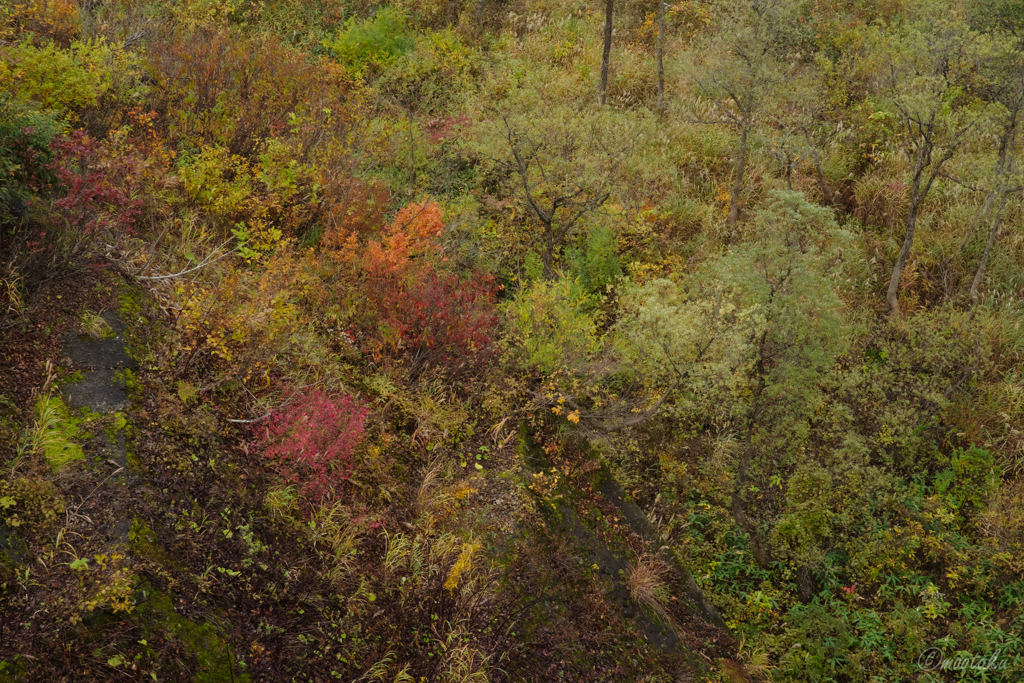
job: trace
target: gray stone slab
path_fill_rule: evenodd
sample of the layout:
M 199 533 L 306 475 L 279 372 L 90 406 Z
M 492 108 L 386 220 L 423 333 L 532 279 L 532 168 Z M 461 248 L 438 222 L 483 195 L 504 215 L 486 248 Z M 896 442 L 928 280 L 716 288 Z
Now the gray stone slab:
M 75 409 L 84 407 L 101 414 L 124 410 L 129 406 L 124 381 L 117 377 L 117 372 L 137 368 L 135 361 L 127 354 L 124 344 L 124 323 L 114 312 L 107 312 L 102 315 L 116 335 L 98 340 L 82 335 L 67 335 L 62 352 L 72 361 L 74 367 L 82 372 L 83 379 L 76 383 L 63 386 L 62 392 L 71 407 Z

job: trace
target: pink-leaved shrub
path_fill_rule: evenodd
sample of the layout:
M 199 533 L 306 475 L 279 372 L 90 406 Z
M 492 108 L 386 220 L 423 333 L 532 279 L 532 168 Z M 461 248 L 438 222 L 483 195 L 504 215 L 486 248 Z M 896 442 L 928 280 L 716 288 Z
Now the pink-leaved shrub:
M 265 456 L 274 461 L 288 480 L 302 486 L 308 495 L 322 498 L 337 482 L 346 480 L 353 471 L 353 451 L 363 437 L 367 409 L 350 396 L 333 396 L 318 390 L 305 396 L 296 403 L 272 416 L 261 429 Z

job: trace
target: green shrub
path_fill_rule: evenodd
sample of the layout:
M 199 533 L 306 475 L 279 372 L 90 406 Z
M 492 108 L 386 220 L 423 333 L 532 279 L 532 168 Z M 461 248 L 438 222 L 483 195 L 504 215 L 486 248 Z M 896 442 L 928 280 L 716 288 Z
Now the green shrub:
M 798 193 L 776 192 L 770 205 L 757 214 L 752 222 L 757 237 L 706 263 L 700 270 L 678 283 L 662 279 L 624 291 L 623 312 L 614 332 L 620 360 L 640 374 L 656 396 L 667 390 L 673 396 L 664 406 L 706 420 L 748 420 L 755 416 L 760 423 L 750 431 L 761 439 L 779 439 L 765 450 L 794 452 L 806 436 L 807 422 L 823 401 L 816 384 L 849 343 L 853 330 L 845 316 L 838 283 L 854 253 L 849 235 L 838 228 L 829 211 L 809 205 Z
M 615 230 L 608 226 L 600 226 L 589 231 L 579 248 L 569 250 L 567 256 L 573 273 L 580 279 L 586 290 L 599 296 L 623 274 L 618 254 L 618 243 Z
M 244 159 L 232 154 L 224 147 L 204 147 L 198 154 L 182 156 L 179 161 L 178 171 L 184 184 L 186 194 L 198 207 L 207 212 L 221 225 L 233 221 L 252 192 L 251 177 Z
M 8 49 L 4 55 L 9 71 L 5 78 L 0 71 L 0 86 L 14 89 L 20 99 L 36 102 L 43 107 L 64 114 L 77 109 L 96 104 L 101 96 L 112 87 L 113 81 L 107 65 L 115 56 L 116 50 L 102 40 L 97 41 L 73 42 L 68 50 L 62 49 L 50 42 L 38 47 L 26 40 Z
M 570 366 L 587 358 L 597 350 L 599 344 L 594 319 L 585 312 L 591 305 L 591 300 L 577 279 L 561 278 L 553 281 L 540 279 L 531 286 L 520 291 L 519 295 L 505 307 L 511 332 L 508 340 L 518 350 L 522 363 L 549 374 L 563 366 Z
M 815 463 L 801 463 L 788 481 L 786 493 L 786 511 L 777 524 L 775 535 L 776 542 L 790 549 L 794 554 L 799 553 L 806 559 L 818 560 L 815 551 L 822 540 L 828 537 L 831 533 L 834 502 L 833 479 L 829 471 Z
M 954 451 L 950 461 L 950 468 L 937 473 L 935 485 L 940 494 L 946 494 L 950 504 L 957 509 L 968 504 L 979 510 L 983 510 L 991 493 L 997 489 L 999 484 L 999 471 L 995 463 L 993 454 L 987 450 L 973 445 L 966 449 Z
M 365 10 L 362 6 L 340 0 L 321 0 L 315 3 L 304 0 L 278 0 L 272 3 L 262 3 L 255 0 L 245 0 L 241 6 L 241 13 L 259 16 L 256 21 L 261 29 L 276 34 L 297 47 L 314 52 L 322 50 L 322 43 L 334 34 L 338 27 L 343 24 L 345 15 L 361 14 Z
M 474 51 L 467 46 L 449 29 L 431 33 L 416 42 L 415 47 L 388 64 L 387 69 L 376 84 L 378 89 L 390 99 L 409 109 L 423 113 L 440 111 L 470 85 L 475 72 Z
M 374 17 L 364 20 L 350 18 L 332 41 L 325 41 L 324 45 L 355 75 L 363 74 L 368 68 L 385 68 L 396 59 L 415 47 L 415 40 L 405 14 L 400 10 L 388 6 L 379 10 Z
M 45 396 L 38 399 L 35 407 L 36 419 L 33 435 L 33 448 L 40 452 L 51 469 L 56 472 L 62 469 L 72 462 L 83 459 L 84 455 L 82 448 L 75 440 L 78 435 L 77 420 L 71 417 L 67 406 L 58 396 Z
M 58 125 L 52 116 L 15 101 L 8 94 L 0 93 L 0 225 L 23 212 L 25 200 L 34 193 L 38 192 L 56 178 L 49 166 L 53 156 L 49 145 L 58 131 Z

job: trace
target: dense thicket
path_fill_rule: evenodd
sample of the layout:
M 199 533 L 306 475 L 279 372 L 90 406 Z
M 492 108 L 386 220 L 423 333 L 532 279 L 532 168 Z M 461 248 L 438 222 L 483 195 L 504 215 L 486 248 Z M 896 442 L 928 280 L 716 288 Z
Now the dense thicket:
M 21 680 L 727 681 L 1017 681 L 1024 671 L 1024 178 L 1018 160 L 1024 104 L 1024 6 L 1017 0 L 697 0 L 581 5 L 554 0 L 341 2 L 217 0 L 20 0 L 0 8 L 0 407 L 0 677 Z M 67 334 L 108 335 L 103 309 L 118 309 L 137 368 L 124 374 L 132 405 L 110 416 L 67 408 L 65 388 L 82 377 L 59 350 Z M 658 543 L 630 531 L 601 485 L 613 476 L 654 525 Z M 615 590 L 686 645 L 673 652 L 650 644 Z M 681 567 L 725 619 L 723 631 L 692 616 Z M 610 578 L 592 538 L 629 566 Z M 106 453 L 120 437 L 129 455 L 115 472 Z

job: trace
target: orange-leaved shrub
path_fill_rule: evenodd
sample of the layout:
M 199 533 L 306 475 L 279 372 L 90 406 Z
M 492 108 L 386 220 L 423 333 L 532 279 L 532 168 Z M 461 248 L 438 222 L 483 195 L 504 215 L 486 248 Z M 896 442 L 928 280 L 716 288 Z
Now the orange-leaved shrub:
M 329 169 L 322 173 L 321 187 L 322 201 L 320 205 L 319 217 L 324 227 L 323 246 L 342 260 L 349 260 L 357 249 L 359 236 L 374 233 L 383 227 L 384 210 L 390 202 L 390 195 L 385 185 L 364 180 L 346 170 L 333 172 Z
M 438 239 L 443 227 L 440 205 L 430 202 L 409 204 L 400 211 L 378 237 L 361 244 L 352 236 L 342 246 L 339 258 L 352 264 L 360 276 L 356 286 L 359 297 L 355 304 L 355 322 L 366 332 L 364 349 L 378 358 L 390 357 L 403 359 L 414 373 L 440 366 L 451 372 L 474 367 L 489 357 L 493 339 L 492 332 L 497 320 L 494 310 L 495 297 L 492 277 L 475 272 L 469 280 L 462 280 L 455 274 L 440 272 L 437 267 L 444 260 Z

